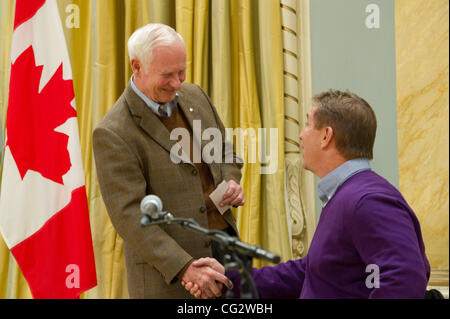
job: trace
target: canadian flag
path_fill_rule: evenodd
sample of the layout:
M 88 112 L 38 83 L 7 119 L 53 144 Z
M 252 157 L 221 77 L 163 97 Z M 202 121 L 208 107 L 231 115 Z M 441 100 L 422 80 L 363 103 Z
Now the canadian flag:
M 28 283 L 34 298 L 76 298 L 84 291 L 97 285 L 96 272 L 79 139 L 77 116 L 70 63 L 61 22 L 55 0 L 16 0 L 14 28 L 12 38 L 9 98 L 6 122 L 6 137 L 0 200 L 0 231 Z

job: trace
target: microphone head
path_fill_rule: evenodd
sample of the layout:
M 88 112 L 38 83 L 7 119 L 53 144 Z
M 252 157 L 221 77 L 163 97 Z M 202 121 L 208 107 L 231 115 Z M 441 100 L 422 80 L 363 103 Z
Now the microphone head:
M 154 195 L 146 195 L 142 200 L 140 205 L 141 211 L 143 214 L 147 214 L 158 213 L 162 211 L 162 202 L 160 198 L 158 196 Z
M 276 264 L 280 263 L 281 259 L 280 256 L 276 255 L 272 258 L 272 263 Z

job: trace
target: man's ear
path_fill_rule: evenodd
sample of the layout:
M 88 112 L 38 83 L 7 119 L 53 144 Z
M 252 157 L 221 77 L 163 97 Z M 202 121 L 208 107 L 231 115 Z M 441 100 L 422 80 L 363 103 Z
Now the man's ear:
M 132 58 L 130 62 L 131 62 L 131 67 L 134 74 L 139 73 L 141 72 L 142 66 L 141 62 L 138 59 Z
M 322 129 L 321 144 L 321 148 L 324 149 L 328 147 L 331 143 L 334 137 L 334 133 L 332 127 L 328 126 L 327 126 Z

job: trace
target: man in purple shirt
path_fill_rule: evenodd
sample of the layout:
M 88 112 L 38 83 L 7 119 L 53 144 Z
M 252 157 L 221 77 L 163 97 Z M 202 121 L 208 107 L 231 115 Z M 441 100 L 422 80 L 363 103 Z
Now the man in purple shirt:
M 268 266 L 253 270 L 253 278 L 261 298 L 424 298 L 431 269 L 426 256 L 419 223 L 414 213 L 397 189 L 370 169 L 369 162 L 373 157 L 373 148 L 377 126 L 375 114 L 367 102 L 353 93 L 331 90 L 314 96 L 312 109 L 308 112 L 306 126 L 299 136 L 303 150 L 303 168 L 311 171 L 321 179 L 318 184 L 318 193 L 322 203 L 322 212 L 307 255 L 303 259 L 293 260 L 274 266 Z M 235 294 L 239 295 L 239 274 L 231 271 L 228 275 L 233 282 Z M 184 287 L 197 297 L 202 297 L 201 290 L 189 283 Z M 199 264 L 207 264 L 209 260 L 197 260 Z

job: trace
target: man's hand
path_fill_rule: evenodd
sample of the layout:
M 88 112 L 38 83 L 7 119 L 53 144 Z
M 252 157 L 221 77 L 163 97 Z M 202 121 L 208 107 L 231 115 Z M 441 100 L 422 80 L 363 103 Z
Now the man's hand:
M 188 291 L 197 299 L 201 298 L 202 297 L 202 293 L 197 284 L 193 284 L 192 282 L 185 283 L 183 282 L 182 284 L 185 288 Z
M 185 280 L 185 276 L 183 276 L 182 285 L 196 298 L 202 298 L 204 299 L 213 297 L 212 292 L 216 297 L 220 297 L 222 289 L 222 284 L 226 285 L 228 289 L 232 289 L 233 285 L 231 281 L 224 275 L 225 271 L 224 267 L 214 258 L 207 257 L 205 258 L 201 258 L 193 262 L 188 269 L 188 271 L 191 266 L 201 268 L 208 268 L 213 271 L 222 276 L 223 281 L 219 281 L 217 284 L 217 288 L 219 288 L 219 292 L 208 289 L 202 289 L 200 284 L 192 281 Z
M 232 286 L 231 281 L 224 275 L 225 269 L 216 259 L 207 257 L 208 258 L 202 258 L 191 263 L 184 273 L 182 279 L 182 285 L 186 287 L 189 282 L 190 291 L 191 286 L 196 286 L 195 294 L 196 298 L 211 298 L 215 296 L 220 297 L 222 293 L 222 288 L 224 283 L 228 287 Z
M 222 206 L 230 205 L 235 207 L 244 205 L 245 201 L 244 191 L 243 190 L 241 186 L 233 180 L 230 180 L 226 183 L 228 184 L 228 188 L 224 195 L 220 204 Z

